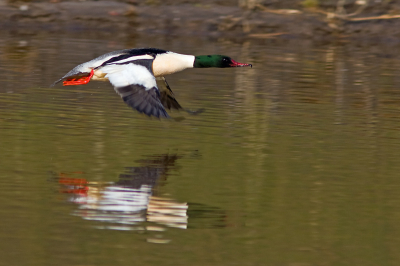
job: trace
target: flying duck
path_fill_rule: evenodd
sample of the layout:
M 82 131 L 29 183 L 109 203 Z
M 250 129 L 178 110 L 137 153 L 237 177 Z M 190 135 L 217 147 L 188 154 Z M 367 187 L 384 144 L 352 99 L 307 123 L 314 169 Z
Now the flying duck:
M 53 83 L 51 86 L 63 81 L 63 86 L 87 84 L 90 80 L 110 81 L 116 91 L 122 98 L 126 104 L 141 113 L 151 116 L 168 118 L 169 116 L 165 109 L 183 109 L 177 101 L 164 76 L 178 72 L 188 68 L 204 68 L 215 67 L 220 68 L 253 66 L 250 64 L 239 63 L 227 56 L 221 55 L 203 55 L 197 56 L 180 54 L 155 48 L 140 48 L 138 49 L 128 49 L 111 52 L 100 56 L 90 61 L 81 64 L 75 67 L 60 79 Z M 157 87 L 156 79 L 164 82 L 165 88 L 161 86 Z

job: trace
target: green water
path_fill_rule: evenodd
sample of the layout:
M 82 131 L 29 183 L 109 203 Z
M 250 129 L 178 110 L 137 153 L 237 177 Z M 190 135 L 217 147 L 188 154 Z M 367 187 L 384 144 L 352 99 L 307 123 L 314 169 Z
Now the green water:
M 351 44 L 318 45 L 296 40 L 238 41 L 140 36 L 111 41 L 108 37 L 29 35 L 5 35 L 0 42 L 0 64 L 2 84 L 0 91 L 0 256 L 2 265 L 280 265 L 296 266 L 317 265 L 400 265 L 400 223 L 400 132 L 400 81 L 398 74 L 400 59 L 396 49 L 377 46 L 358 47 Z M 205 108 L 205 112 L 196 116 L 180 113 L 171 113 L 177 120 L 150 119 L 133 111 L 125 105 L 109 84 L 92 82 L 84 86 L 48 88 L 50 84 L 78 64 L 112 50 L 144 46 L 157 47 L 187 54 L 226 54 L 241 62 L 253 64 L 253 68 L 188 70 L 169 77 L 168 81 L 181 105 L 190 109 Z M 135 175 L 143 179 L 153 176 L 158 182 L 149 186 L 151 195 L 169 201 L 171 205 L 187 206 L 187 220 L 179 227 L 172 224 L 151 221 L 145 209 L 134 213 L 143 220 L 121 223 L 121 215 L 133 216 L 133 212 L 117 211 L 124 204 L 107 203 L 106 192 L 121 187 L 121 175 L 145 168 L 152 173 Z M 74 187 L 63 184 L 64 178 L 89 182 L 77 188 L 87 189 L 91 194 L 78 195 Z M 112 208 L 108 212 L 99 206 Z

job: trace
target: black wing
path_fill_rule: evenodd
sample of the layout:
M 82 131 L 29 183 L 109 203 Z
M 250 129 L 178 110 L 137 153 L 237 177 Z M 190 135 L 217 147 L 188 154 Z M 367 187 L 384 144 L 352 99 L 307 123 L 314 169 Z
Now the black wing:
M 163 118 L 168 118 L 169 116 L 165 110 L 160 100 L 160 93 L 156 87 L 150 88 L 152 89 L 147 89 L 143 86 L 138 84 L 133 84 L 123 87 L 115 87 L 116 92 L 121 96 L 125 103 L 134 109 L 141 113 L 143 113 L 149 116 L 154 116 L 158 118 L 165 117 Z
M 168 110 L 174 109 L 178 110 L 183 109 L 180 104 L 179 104 L 175 98 L 174 94 L 171 89 L 166 80 L 164 77 L 160 77 L 162 78 L 156 78 L 161 81 L 159 87 L 160 94 L 160 98 L 161 102 L 165 108 L 170 109 Z

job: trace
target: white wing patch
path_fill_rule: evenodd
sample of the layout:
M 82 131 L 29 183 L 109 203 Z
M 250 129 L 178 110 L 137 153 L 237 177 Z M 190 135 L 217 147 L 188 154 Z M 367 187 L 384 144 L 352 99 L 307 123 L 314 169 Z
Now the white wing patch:
M 117 65 L 109 65 L 101 68 L 102 72 L 107 74 L 104 78 L 108 78 L 112 85 L 118 88 L 127 86 L 135 84 L 142 85 L 148 90 L 154 87 L 158 88 L 157 87 L 155 77 L 149 71 L 146 67 L 130 63 L 131 64 Z
M 100 59 L 98 58 L 92 60 L 84 63 L 78 66 L 77 65 L 77 70 L 81 71 L 82 72 L 89 72 L 94 68 L 98 67 L 104 63 L 105 62 L 115 57 L 117 57 L 123 55 L 122 53 L 120 54 L 115 54 L 107 56 L 104 57 Z M 142 55 L 140 56 L 134 56 L 117 61 L 112 62 L 111 64 L 116 64 L 128 62 L 141 59 L 154 59 L 154 57 L 150 55 Z
M 112 62 L 111 64 L 119 64 L 127 62 L 129 62 L 142 59 L 154 59 L 154 57 L 150 55 L 142 55 L 140 56 L 134 56 L 127 58 L 117 61 Z

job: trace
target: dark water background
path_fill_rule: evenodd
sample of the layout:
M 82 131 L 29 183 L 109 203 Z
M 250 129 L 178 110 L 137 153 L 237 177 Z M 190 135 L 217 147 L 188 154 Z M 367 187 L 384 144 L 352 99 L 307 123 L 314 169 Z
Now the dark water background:
M 235 41 L 219 39 L 155 36 L 120 37 L 73 35 L 18 35 L 6 33 L 0 41 L 0 186 L 0 265 L 284 265 L 295 266 L 318 265 L 400 265 L 400 105 L 400 59 L 397 46 L 379 45 L 358 46 L 351 43 L 316 44 L 297 40 L 263 40 Z M 126 106 L 108 83 L 92 82 L 85 86 L 49 88 L 50 84 L 76 65 L 113 50 L 145 46 L 156 47 L 188 54 L 226 54 L 238 61 L 253 64 L 253 69 L 190 69 L 167 78 L 181 105 L 191 109 L 205 108 L 206 112 L 196 116 L 172 112 L 179 121 L 150 119 L 133 111 Z

